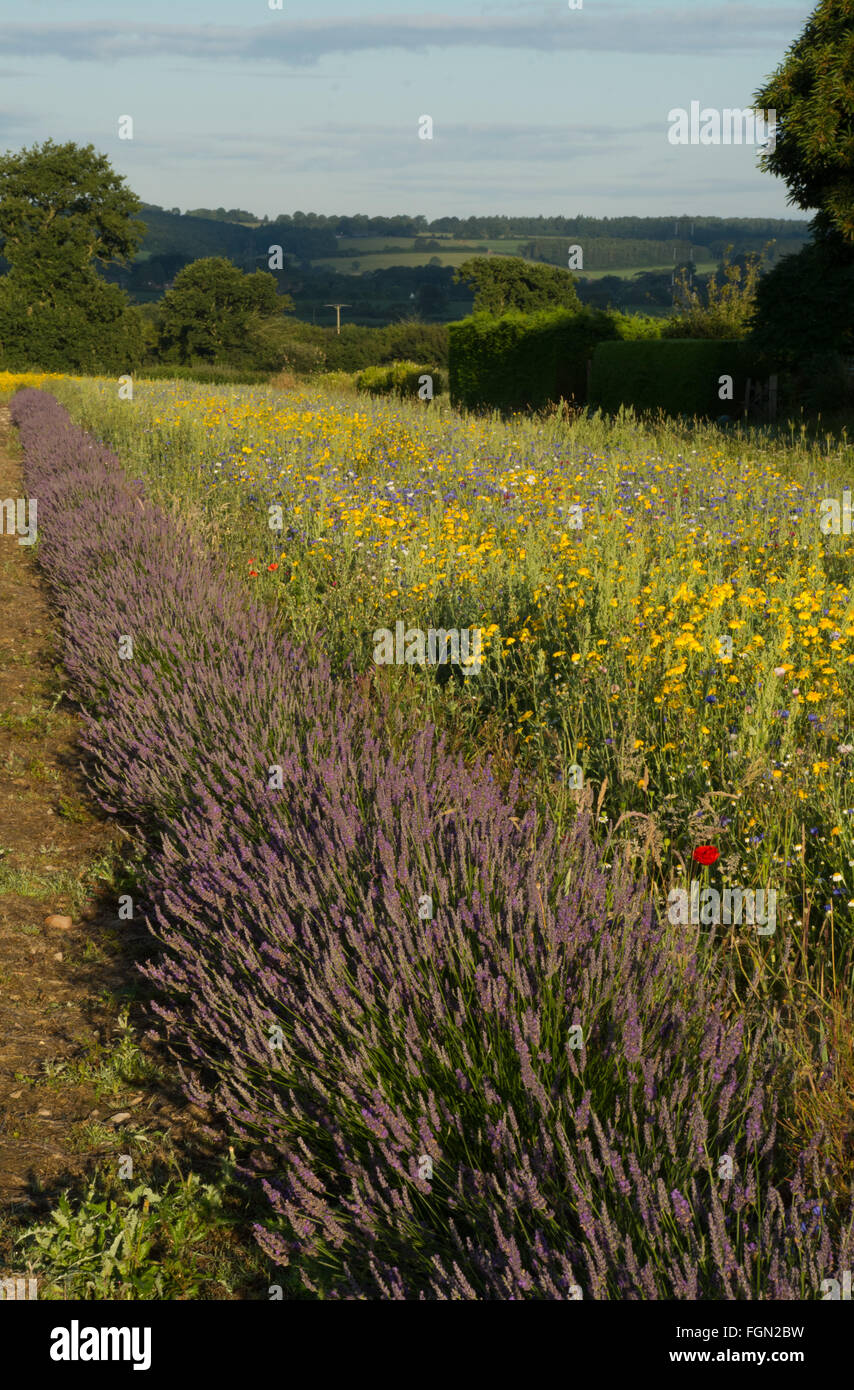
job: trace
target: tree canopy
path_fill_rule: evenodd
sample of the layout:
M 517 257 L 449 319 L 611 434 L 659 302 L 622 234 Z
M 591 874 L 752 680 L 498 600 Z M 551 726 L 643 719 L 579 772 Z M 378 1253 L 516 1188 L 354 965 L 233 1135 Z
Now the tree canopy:
M 474 257 L 461 264 L 454 279 L 473 288 L 475 295 L 473 312 L 500 315 L 512 310 L 528 313 L 551 308 L 581 309 L 581 305 L 576 291 L 573 277 L 568 271 L 550 266 L 528 262 L 516 257 Z
M 785 180 L 789 188 L 789 201 L 806 210 L 818 210 L 814 226 L 817 236 L 833 232 L 854 245 L 854 0 L 820 0 L 800 37 L 789 50 L 782 64 L 753 99 L 759 108 L 776 111 L 777 127 L 775 144 L 762 155 L 761 167 Z
M 173 287 L 164 294 L 160 311 L 160 345 L 165 355 L 177 355 L 179 362 L 188 363 L 196 359 L 212 362 L 228 362 L 249 365 L 258 359 L 257 329 L 266 322 L 278 319 L 294 306 L 290 297 L 278 294 L 275 277 L 264 270 L 246 274 L 222 256 L 199 259 L 184 267 L 176 276 Z
M 106 157 L 97 153 L 92 145 L 81 147 L 71 142 L 59 145 L 48 139 L 41 145 L 0 157 L 0 251 L 13 266 L 50 240 L 63 244 L 64 255 L 82 265 L 93 258 L 103 263 L 127 260 L 136 252 L 145 232 L 144 223 L 134 220 L 143 204 L 112 169 Z
M 665 323 L 663 337 L 696 339 L 705 338 L 733 340 L 748 336 L 756 308 L 756 299 L 762 259 L 758 253 L 748 253 L 741 264 L 731 261 L 731 246 L 725 255 L 720 272 L 709 277 L 704 298 L 693 285 L 693 278 L 683 265 L 676 273 L 675 314 Z
M 846 247 L 835 241 L 819 240 L 809 245 L 796 255 L 787 256 L 766 276 L 760 280 L 757 289 L 757 311 L 751 337 L 754 344 L 772 361 L 782 366 L 794 368 L 809 358 L 825 352 L 836 352 L 846 356 L 854 355 L 854 257 Z
M 70 142 L 62 145 L 50 141 L 0 157 L 0 249 L 11 270 L 0 279 L 0 351 L 8 366 L 32 365 L 55 370 L 125 370 L 138 364 L 142 350 L 142 321 L 121 290 L 104 282 L 93 264 L 125 261 L 135 253 L 145 229 L 134 217 L 143 206 L 102 154 Z
M 854 352 L 854 61 L 854 0 L 820 0 L 799 39 L 793 44 L 779 68 L 754 98 L 756 103 L 777 113 L 776 143 L 762 155 L 762 167 L 787 181 L 790 202 L 817 213 L 811 225 L 814 240 L 797 254 L 786 256 L 758 283 L 751 339 L 770 362 L 793 372 L 804 372 L 810 363 L 825 363 L 828 353 L 842 359 Z

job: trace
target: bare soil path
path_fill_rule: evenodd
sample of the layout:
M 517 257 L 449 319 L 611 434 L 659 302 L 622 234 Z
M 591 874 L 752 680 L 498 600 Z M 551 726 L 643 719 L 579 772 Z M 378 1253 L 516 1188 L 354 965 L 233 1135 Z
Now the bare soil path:
M 30 548 L 6 534 L 0 536 L 0 917 L 0 1203 L 36 1204 L 38 1191 L 63 1172 L 79 1168 L 83 1155 L 73 1153 L 70 1131 L 97 1107 L 90 1087 L 63 1088 L 61 1098 L 47 1095 L 33 1082 L 58 1062 L 68 1061 L 100 1039 L 76 962 L 85 956 L 87 941 L 99 928 L 81 927 L 79 914 L 94 862 L 109 860 L 115 846 L 115 831 L 92 816 L 83 799 L 74 748 L 74 717 L 64 700 L 56 669 L 55 631 Z M 0 499 L 25 495 L 7 407 L 0 407 Z M 66 931 L 44 926 L 45 915 L 71 913 L 78 924 Z
M 130 1051 L 121 1027 L 121 1009 L 141 991 L 132 962 L 145 945 L 142 930 L 116 916 L 115 870 L 122 836 L 116 826 L 98 814 L 86 795 L 75 742 L 77 719 L 72 702 L 66 697 L 58 657 L 58 623 L 48 606 L 31 547 L 18 545 L 16 536 L 0 535 L 0 1214 L 16 1207 L 41 1209 L 106 1153 L 122 1147 L 118 1130 L 152 1110 L 164 1110 L 163 1100 L 133 1084 L 133 1067 L 116 1065 L 116 1055 Z M 17 442 L 7 407 L 0 406 L 0 500 L 25 496 Z M 48 915 L 71 916 L 71 928 L 45 926 Z M 129 1120 L 115 1122 L 114 1115 L 131 1112 Z

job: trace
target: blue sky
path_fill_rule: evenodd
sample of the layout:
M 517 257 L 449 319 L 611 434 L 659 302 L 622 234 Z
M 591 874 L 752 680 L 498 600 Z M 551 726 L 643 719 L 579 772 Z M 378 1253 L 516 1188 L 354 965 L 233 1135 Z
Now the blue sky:
M 705 107 L 746 107 L 805 26 L 815 0 L 657 3 L 640 0 L 583 0 L 582 10 L 570 10 L 568 0 L 359 0 L 284 0 L 280 11 L 261 0 L 0 0 L 0 149 L 15 149 L 50 138 L 97 146 L 143 200 L 166 207 L 237 206 L 273 216 L 280 212 L 452 215 L 488 214 L 806 216 L 787 204 L 785 184 L 757 168 L 757 150 L 748 146 L 670 146 L 667 113 L 696 99 Z M 119 117 L 133 116 L 134 140 L 118 139 Z M 417 138 L 422 114 L 434 122 L 433 141 Z

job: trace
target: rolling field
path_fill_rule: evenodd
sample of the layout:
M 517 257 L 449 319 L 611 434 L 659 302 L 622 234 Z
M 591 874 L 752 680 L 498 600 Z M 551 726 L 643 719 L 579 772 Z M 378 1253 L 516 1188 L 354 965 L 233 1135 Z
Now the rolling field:
M 338 240 L 340 253 L 358 258 L 359 254 L 383 253 L 386 249 L 405 252 L 414 250 L 415 237 L 372 237 L 358 238 L 341 236 Z M 519 247 L 525 244 L 525 238 L 487 239 L 466 241 L 453 239 L 447 234 L 424 234 L 428 240 L 436 241 L 450 253 L 458 251 L 466 252 L 469 256 L 477 253 L 478 248 L 485 247 L 496 253 L 508 255 L 517 255 Z
M 115 382 L 64 378 L 45 383 L 83 429 L 117 454 L 88 493 L 88 444 L 39 396 L 15 405 L 37 488 L 67 459 L 69 508 L 50 510 L 43 559 L 66 620 L 69 670 L 90 700 L 114 692 L 86 733 L 102 793 L 155 838 L 145 883 L 168 954 L 152 974 L 165 993 L 169 1036 L 217 1073 L 212 1089 L 236 1134 L 293 1175 L 267 1191 L 273 1209 L 258 1240 L 273 1261 L 295 1260 L 307 1288 L 335 1297 L 578 1297 L 727 1298 L 811 1297 L 851 1252 L 851 1004 L 854 987 L 854 777 L 851 733 L 854 645 L 848 538 L 821 533 L 821 500 L 842 495 L 851 449 L 802 437 L 592 419 L 462 417 L 449 407 L 336 396 L 330 389 L 215 388 L 137 381 L 132 402 L 118 400 Z M 441 682 L 428 664 L 376 664 L 378 635 L 404 629 L 480 629 L 482 669 Z M 275 1019 L 284 1051 L 271 1072 L 251 1019 Z M 135 632 L 143 665 L 117 662 L 102 632 Z M 744 920 L 713 915 L 733 891 L 765 907 Z M 289 1007 L 290 991 L 311 1002 L 305 1027 Z M 259 784 L 257 762 L 285 780 Z M 140 484 L 162 513 L 133 499 Z
M 356 251 L 351 258 L 341 257 L 320 258 L 312 261 L 312 267 L 338 271 L 345 274 L 350 273 L 358 275 L 365 271 L 372 270 L 388 269 L 399 266 L 411 268 L 428 265 L 434 257 L 444 266 L 458 267 L 471 258 L 474 252 L 469 250 L 441 251 L 415 251 L 401 250 L 386 253 L 380 252 L 361 255 Z M 353 260 L 359 263 L 358 269 L 354 269 Z M 506 250 L 503 254 L 510 255 Z
M 415 251 L 403 250 L 384 253 L 380 252 L 359 254 L 355 250 L 352 257 L 325 258 L 312 261 L 312 267 L 334 270 L 344 274 L 360 275 L 366 271 L 385 269 L 401 266 L 412 268 L 429 264 L 435 257 L 442 266 L 458 267 L 478 253 L 473 248 L 469 250 L 439 251 Z M 672 262 L 655 265 L 633 266 L 629 268 L 614 266 L 604 269 L 586 269 L 575 272 L 578 277 L 595 280 L 608 276 L 617 276 L 629 280 L 636 274 L 655 272 L 662 273 L 672 269 Z M 717 268 L 717 262 L 709 261 L 696 264 L 695 269 L 698 274 L 712 274 Z M 516 256 L 516 252 L 507 249 L 507 243 L 495 243 L 494 255 Z M 354 261 L 359 263 L 355 268 Z
M 594 280 L 616 275 L 630 282 L 633 276 L 644 273 L 664 273 L 673 269 L 671 261 L 655 265 L 654 264 L 628 268 L 587 269 L 575 272 L 579 277 Z M 700 274 L 710 274 L 716 270 L 718 265 L 714 262 L 709 261 L 695 263 L 695 273 Z

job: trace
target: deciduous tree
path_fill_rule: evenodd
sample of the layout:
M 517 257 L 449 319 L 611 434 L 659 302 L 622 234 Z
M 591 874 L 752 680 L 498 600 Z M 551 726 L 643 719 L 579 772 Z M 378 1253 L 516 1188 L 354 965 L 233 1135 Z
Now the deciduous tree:
M 854 245 L 854 0 L 820 0 L 799 39 L 792 45 L 780 67 L 753 98 L 758 107 L 776 110 L 777 128 L 774 146 L 762 155 L 762 167 L 785 180 L 789 188 L 789 201 L 806 210 L 818 210 L 814 229 L 819 236 L 832 231 Z
M 460 266 L 454 280 L 470 285 L 475 293 L 473 312 L 500 315 L 512 310 L 528 313 L 551 308 L 581 309 L 581 305 L 576 292 L 573 276 L 567 271 L 550 266 L 529 263 L 518 257 L 472 257 Z
M 191 262 L 176 275 L 173 287 L 162 298 L 160 320 L 160 347 L 165 356 L 176 356 L 183 364 L 196 360 L 254 366 L 262 353 L 257 331 L 270 320 L 276 321 L 294 305 L 289 296 L 278 294 L 275 276 L 262 270 L 247 274 L 223 257 L 210 257 Z
M 139 315 L 120 289 L 103 281 L 94 263 L 126 262 L 136 251 L 146 228 L 135 217 L 143 205 L 93 146 L 48 142 L 0 157 L 0 250 L 11 269 L 0 281 L 0 357 L 9 366 L 36 365 L 55 370 L 123 370 L 138 364 L 142 350 L 142 329 Z

